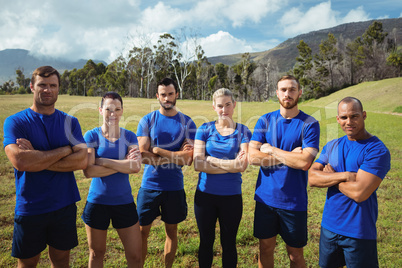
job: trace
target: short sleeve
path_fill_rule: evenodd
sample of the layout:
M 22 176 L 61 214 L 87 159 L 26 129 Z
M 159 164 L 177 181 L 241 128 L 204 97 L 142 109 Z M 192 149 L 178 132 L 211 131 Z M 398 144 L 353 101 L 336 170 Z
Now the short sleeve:
M 127 130 L 124 130 L 126 141 L 127 139 L 128 145 L 128 146 L 137 145 L 138 145 L 138 140 L 136 134 L 131 131 Z
M 146 115 L 140 121 L 137 127 L 137 132 L 136 136 L 138 137 L 142 136 L 149 137 L 149 128 L 150 126 L 149 121 L 149 117 L 150 116 Z
M 194 140 L 195 140 L 196 132 L 197 132 L 197 128 L 193 120 L 190 118 L 187 124 L 188 125 L 187 134 L 187 139 Z
M 85 141 L 83 137 L 81 127 L 77 118 L 73 117 L 72 118 L 72 134 L 74 138 L 72 142 L 72 146 L 74 146 L 80 144 L 85 143 Z
M 97 129 L 93 129 L 88 131 L 84 134 L 84 139 L 86 143 L 88 148 L 97 148 L 99 146 L 98 141 L 98 136 L 95 130 Z
M 10 144 L 15 144 L 17 138 L 23 138 L 24 136 L 21 128 L 19 128 L 15 121 L 12 117 L 8 117 L 5 121 L 3 127 L 4 138 L 3 143 L 3 147 L 5 147 Z
M 315 162 L 322 164 L 324 166 L 328 164 L 329 162 L 329 158 L 328 154 L 327 149 L 329 145 L 330 144 L 328 144 L 323 147 L 322 152 L 321 152 L 319 157 Z
M 253 136 L 252 134 L 251 140 L 260 142 L 261 143 L 266 143 L 266 139 L 265 136 L 268 126 L 268 124 L 266 116 L 261 116 L 257 122 L 253 131 Z
M 368 154 L 365 156 L 363 164 L 359 168 L 363 170 L 377 176 L 382 179 L 383 179 L 390 169 L 390 164 L 391 158 L 389 150 L 381 143 L 382 144 L 376 144 L 376 146 L 372 148 L 370 148 Z
M 303 131 L 303 136 L 302 147 L 305 148 L 310 148 L 308 147 L 319 149 L 320 129 L 319 123 L 320 122 L 316 121 L 315 122 L 307 124 Z
M 200 140 L 206 142 L 208 134 L 207 131 L 207 123 L 205 123 L 199 127 L 196 132 L 195 136 L 195 140 Z
M 249 143 L 251 139 L 252 135 L 250 130 L 246 126 L 242 125 L 242 138 L 241 143 Z

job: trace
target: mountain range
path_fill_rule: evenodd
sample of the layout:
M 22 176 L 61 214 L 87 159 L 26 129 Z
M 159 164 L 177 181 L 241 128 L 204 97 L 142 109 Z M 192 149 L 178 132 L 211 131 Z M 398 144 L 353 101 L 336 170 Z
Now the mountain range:
M 297 47 L 301 39 L 302 40 L 307 43 L 312 50 L 313 54 L 319 52 L 319 46 L 322 40 L 328 39 L 328 33 L 332 33 L 337 39 L 341 38 L 352 41 L 357 37 L 362 35 L 373 22 L 376 21 L 381 22 L 383 26 L 383 31 L 388 33 L 388 38 L 395 38 L 397 44 L 402 48 L 402 18 L 398 18 L 396 19 L 389 19 L 373 20 L 361 22 L 356 22 L 339 25 L 331 28 L 314 31 L 291 38 L 283 42 L 274 48 L 267 51 L 252 53 L 250 55 L 251 60 L 255 62 L 271 60 L 273 64 L 277 64 L 280 72 L 285 72 L 293 68 L 293 67 L 296 62 L 296 58 L 299 54 Z M 220 62 L 230 66 L 239 62 L 240 62 L 243 54 L 236 54 L 234 55 L 220 56 L 208 58 L 209 62 L 215 64 Z
M 10 80 L 15 80 L 16 74 L 16 69 L 22 69 L 26 77 L 30 77 L 32 73 L 37 67 L 46 65 L 50 65 L 57 69 L 61 74 L 66 70 L 71 70 L 75 68 L 80 69 L 85 65 L 88 60 L 83 59 L 76 61 L 69 61 L 64 59 L 50 58 L 52 57 L 39 58 L 32 55 L 30 53 L 28 50 L 20 49 L 6 49 L 0 51 L 0 84 L 2 84 L 6 81 Z M 101 62 L 106 65 L 108 64 L 103 61 L 98 60 L 94 60 L 95 64 Z
M 271 60 L 272 63 L 277 65 L 280 72 L 285 72 L 289 70 L 294 66 L 298 52 L 297 46 L 301 40 L 307 43 L 315 54 L 318 52 L 320 42 L 328 37 L 328 33 L 332 33 L 338 39 L 348 40 L 352 41 L 357 37 L 362 35 L 373 22 L 374 20 L 369 21 L 349 23 L 326 29 L 311 32 L 288 39 L 272 49 L 261 52 L 250 53 L 251 60 L 255 62 L 266 61 Z M 25 75 L 29 76 L 37 66 L 50 65 L 58 69 L 61 73 L 65 70 L 80 69 L 86 64 L 87 60 L 82 59 L 74 62 L 61 59 L 49 58 L 38 58 L 30 54 L 29 51 L 21 49 L 5 49 L 0 52 L 0 84 L 11 79 L 14 80 L 16 75 L 15 71 L 19 69 L 23 70 Z M 376 20 L 383 24 L 383 31 L 388 33 L 388 38 L 394 38 L 397 44 L 402 47 L 402 17 L 395 19 L 386 19 Z M 211 64 L 215 64 L 220 62 L 230 66 L 240 62 L 243 54 L 228 55 L 207 58 Z M 107 65 L 104 61 L 94 60 L 95 63 L 102 62 Z

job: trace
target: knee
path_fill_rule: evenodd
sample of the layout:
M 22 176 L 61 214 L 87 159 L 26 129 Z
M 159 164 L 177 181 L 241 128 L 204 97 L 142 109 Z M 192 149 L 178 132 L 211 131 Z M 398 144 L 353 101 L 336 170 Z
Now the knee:
M 276 244 L 275 243 L 271 244 L 273 243 L 268 243 L 260 242 L 259 249 L 261 253 L 270 254 L 270 255 L 274 253 L 275 248 Z
M 303 252 L 293 252 L 288 254 L 290 262 L 296 264 L 304 264 L 305 262 Z
M 134 254 L 126 255 L 127 263 L 130 264 L 140 264 L 142 261 L 142 256 L 141 252 L 135 252 Z
M 106 249 L 92 248 L 90 248 L 90 258 L 93 259 L 103 259 L 106 251 Z

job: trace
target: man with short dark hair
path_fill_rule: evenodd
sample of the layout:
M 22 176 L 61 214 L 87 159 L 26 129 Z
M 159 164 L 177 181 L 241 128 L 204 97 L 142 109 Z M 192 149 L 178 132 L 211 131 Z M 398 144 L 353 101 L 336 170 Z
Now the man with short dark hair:
M 13 239 L 12 256 L 18 258 L 18 267 L 35 267 L 39 260 L 41 252 L 49 245 L 49 257 L 53 267 L 69 267 L 69 251 L 78 245 L 76 225 L 76 214 L 77 208 L 75 204 L 80 198 L 73 171 L 86 168 L 87 162 L 87 152 L 78 119 L 54 108 L 58 97 L 60 81 L 60 76 L 57 70 L 48 65 L 36 69 L 33 73 L 30 87 L 33 94 L 33 106 L 6 118 L 4 125 L 4 141 L 5 153 L 15 168 L 16 188 L 16 202 Z
M 166 78 L 159 82 L 156 96 L 160 104 L 160 108 L 144 116 L 138 125 L 137 134 L 140 149 L 145 167 L 141 187 L 138 194 L 137 201 L 137 211 L 138 211 L 143 243 L 142 247 L 143 253 L 143 260 L 144 262 L 147 254 L 147 242 L 152 223 L 157 216 L 161 216 L 161 220 L 165 222 L 166 239 L 164 252 L 165 264 L 166 267 L 172 267 L 174 260 L 178 242 L 177 235 L 177 224 L 184 220 L 187 215 L 187 209 L 186 196 L 184 190 L 183 175 L 181 169 L 183 165 L 191 165 L 193 152 L 193 143 L 196 131 L 196 127 L 191 118 L 176 110 L 175 106 L 178 95 L 176 83 L 171 78 Z
M 324 267 L 341 267 L 345 265 L 349 267 L 378 267 L 376 222 L 378 215 L 378 208 L 376 191 L 390 168 L 390 153 L 382 141 L 368 132 L 365 128 L 365 120 L 367 116 L 359 100 L 352 97 L 346 97 L 338 103 L 338 110 L 337 121 L 346 135 L 338 139 L 332 140 L 325 145 L 319 157 L 313 165 L 309 173 L 309 184 L 313 187 L 328 188 L 321 226 L 319 266 Z
M 298 109 L 298 100 L 302 93 L 298 80 L 294 77 L 289 75 L 281 78 L 277 84 L 277 95 L 280 105 L 279 110 L 261 116 L 255 127 L 249 147 L 250 157 L 250 164 L 261 166 L 256 186 L 255 197 L 256 203 L 254 223 L 254 236 L 259 239 L 259 267 L 274 267 L 274 251 L 276 244 L 276 236 L 280 234 L 285 243 L 290 261 L 290 267 L 305 267 L 305 262 L 303 254 L 303 248 L 307 243 L 307 172 L 315 157 L 319 147 L 320 130 L 318 121 Z

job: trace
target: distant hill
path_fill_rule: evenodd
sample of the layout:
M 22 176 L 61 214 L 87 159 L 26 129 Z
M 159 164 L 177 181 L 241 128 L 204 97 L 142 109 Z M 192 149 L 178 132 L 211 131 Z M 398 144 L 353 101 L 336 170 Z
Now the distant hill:
M 395 30 L 395 37 L 398 45 L 402 46 L 402 18 L 398 18 L 396 19 L 391 19 L 373 20 L 362 22 L 356 22 L 339 25 L 335 27 L 311 32 L 291 38 L 280 44 L 276 47 L 267 51 L 262 52 L 250 53 L 251 59 L 256 62 L 263 61 L 270 59 L 278 64 L 279 70 L 281 72 L 285 72 L 293 68 L 293 67 L 296 62 L 295 58 L 298 56 L 298 51 L 297 46 L 302 39 L 312 48 L 313 53 L 317 53 L 322 39 L 328 39 L 328 33 L 331 32 L 338 40 L 341 36 L 345 40 L 353 40 L 357 37 L 362 35 L 366 30 L 374 21 L 378 21 L 382 23 L 384 32 L 388 32 L 388 37 L 391 37 L 391 33 Z M 209 62 L 213 64 L 220 62 L 230 66 L 237 63 L 241 60 L 242 54 L 236 54 L 232 55 L 227 55 L 208 58 Z
M 350 96 L 356 97 L 362 101 L 365 110 L 372 112 L 379 112 L 390 113 L 402 105 L 402 76 L 397 78 L 393 78 L 376 81 L 366 82 L 343 89 L 331 94 L 331 95 L 315 100 L 306 102 L 306 105 L 310 106 L 331 108 L 336 109 L 338 102 L 345 97 Z
M 20 49 L 7 49 L 0 51 L 0 85 L 11 79 L 15 81 L 16 71 L 18 69 L 23 69 L 25 76 L 30 77 L 33 71 L 38 67 L 46 65 L 50 65 L 57 69 L 61 74 L 66 70 L 71 70 L 75 68 L 80 69 L 86 64 L 87 60 L 82 59 L 74 62 L 61 59 L 49 58 L 38 58 L 30 55 L 28 50 Z M 94 60 L 95 63 L 103 62 L 103 64 L 107 65 L 107 63 L 102 61 L 98 61 Z

